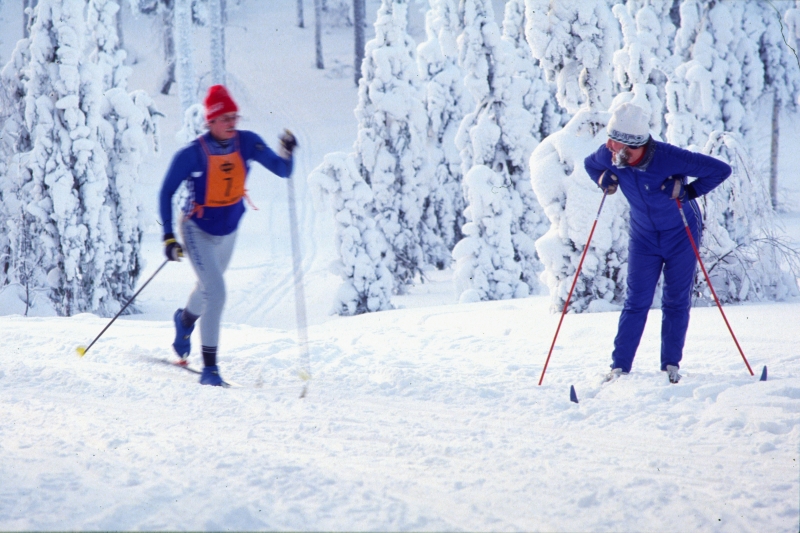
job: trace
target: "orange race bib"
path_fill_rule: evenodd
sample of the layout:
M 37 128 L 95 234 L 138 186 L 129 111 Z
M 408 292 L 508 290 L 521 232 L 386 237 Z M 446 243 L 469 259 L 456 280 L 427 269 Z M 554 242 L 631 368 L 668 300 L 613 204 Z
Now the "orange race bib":
M 236 148 L 232 153 L 225 155 L 210 155 L 204 140 L 200 136 L 200 142 L 208 160 L 206 182 L 206 195 L 203 207 L 219 207 L 232 205 L 238 203 L 246 194 L 245 188 L 246 168 L 238 148 L 238 137 L 236 141 Z

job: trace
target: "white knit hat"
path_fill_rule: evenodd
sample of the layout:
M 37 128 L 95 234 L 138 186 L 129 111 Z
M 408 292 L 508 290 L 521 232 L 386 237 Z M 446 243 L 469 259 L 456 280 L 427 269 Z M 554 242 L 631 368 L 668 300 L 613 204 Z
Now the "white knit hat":
M 635 104 L 625 103 L 616 108 L 612 115 L 607 127 L 608 137 L 613 140 L 632 147 L 638 147 L 646 144 L 649 139 L 649 118 L 644 110 Z

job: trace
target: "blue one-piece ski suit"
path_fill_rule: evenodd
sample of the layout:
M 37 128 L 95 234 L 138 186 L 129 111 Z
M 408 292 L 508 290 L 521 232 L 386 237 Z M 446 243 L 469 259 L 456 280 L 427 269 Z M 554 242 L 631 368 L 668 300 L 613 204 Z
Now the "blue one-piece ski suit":
M 661 370 L 666 371 L 668 364 L 679 368 L 688 327 L 692 288 L 696 269 L 696 258 L 684 226 L 677 204 L 661 187 L 665 180 L 675 176 L 686 186 L 687 200 L 684 204 L 684 212 L 696 243 L 700 243 L 701 217 L 695 198 L 711 191 L 725 180 L 731 173 L 730 166 L 715 158 L 681 149 L 669 144 L 651 139 L 647 143 L 642 160 L 635 166 L 618 167 L 613 164 L 611 151 L 604 145 L 585 159 L 584 164 L 589 177 L 596 183 L 603 172 L 607 170 L 618 177 L 619 186 L 630 206 L 629 256 L 626 297 L 615 340 L 611 366 L 629 373 L 640 341 L 659 278 L 663 270 Z M 687 184 L 687 177 L 696 177 L 694 181 Z

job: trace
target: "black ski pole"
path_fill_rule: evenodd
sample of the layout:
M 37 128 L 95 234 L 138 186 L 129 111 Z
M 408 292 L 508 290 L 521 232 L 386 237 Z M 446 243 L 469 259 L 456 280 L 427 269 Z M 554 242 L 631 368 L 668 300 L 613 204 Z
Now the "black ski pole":
M 80 357 L 83 357 L 86 353 L 105 332 L 122 313 L 133 301 L 139 294 L 169 261 L 167 258 L 159 267 L 144 283 L 140 288 L 128 301 L 95 338 L 87 347 L 81 346 L 76 347 L 76 351 Z

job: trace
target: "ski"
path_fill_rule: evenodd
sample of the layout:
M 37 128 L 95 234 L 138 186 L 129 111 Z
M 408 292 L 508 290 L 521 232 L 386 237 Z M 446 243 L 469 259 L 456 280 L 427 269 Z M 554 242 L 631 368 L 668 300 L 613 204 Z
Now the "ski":
M 189 365 L 187 362 L 170 360 L 165 358 L 154 358 L 153 360 L 159 363 L 182 369 L 197 375 L 201 375 L 202 371 Z M 222 387 L 227 388 L 241 388 L 242 386 L 234 382 L 227 380 L 222 380 Z

